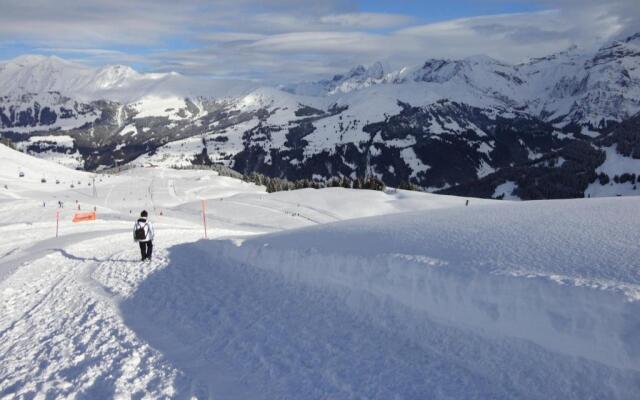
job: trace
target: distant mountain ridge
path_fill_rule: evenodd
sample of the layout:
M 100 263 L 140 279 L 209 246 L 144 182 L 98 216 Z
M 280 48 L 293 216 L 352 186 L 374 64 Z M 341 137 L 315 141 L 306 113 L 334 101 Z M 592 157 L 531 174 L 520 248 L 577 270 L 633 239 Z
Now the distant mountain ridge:
M 639 153 L 619 150 L 635 146 L 635 136 L 626 134 L 640 113 L 640 34 L 606 44 L 591 54 L 575 48 L 513 66 L 482 55 L 458 60 L 430 59 L 419 65 L 388 72 L 381 63 L 355 67 L 346 73 L 315 82 L 269 87 L 250 82 L 194 79 L 176 74 L 142 74 L 122 65 L 93 69 L 54 57 L 26 56 L 0 64 L 0 132 L 23 150 L 80 168 L 97 169 L 130 163 L 137 165 L 190 165 L 194 163 L 222 163 L 244 173 L 258 172 L 283 178 L 327 180 L 336 177 L 376 176 L 391 186 L 409 182 L 428 190 L 492 197 L 546 198 L 633 194 L 640 174 Z M 622 174 L 634 174 L 633 185 L 628 176 L 620 183 Z M 551 189 L 540 188 L 542 181 Z
M 284 90 L 299 94 L 330 95 L 349 92 L 380 84 L 410 84 L 415 82 L 438 83 L 454 82 L 480 92 L 487 96 L 494 96 L 513 108 L 519 109 L 553 122 L 596 128 L 610 120 L 620 121 L 632 115 L 640 109 L 640 73 L 637 68 L 640 63 L 640 33 L 624 39 L 607 44 L 593 54 L 581 53 L 577 47 L 573 46 L 566 50 L 546 57 L 534 59 L 526 63 L 510 65 L 486 56 L 474 56 L 459 60 L 429 59 L 422 66 L 406 67 L 398 71 L 384 72 L 381 63 L 376 63 L 368 69 L 362 66 L 357 67 L 344 76 L 337 76 L 330 80 L 286 86 Z M 593 92 L 599 92 L 608 97 L 603 99 Z M 310 86 L 316 88 L 315 94 L 309 91 Z

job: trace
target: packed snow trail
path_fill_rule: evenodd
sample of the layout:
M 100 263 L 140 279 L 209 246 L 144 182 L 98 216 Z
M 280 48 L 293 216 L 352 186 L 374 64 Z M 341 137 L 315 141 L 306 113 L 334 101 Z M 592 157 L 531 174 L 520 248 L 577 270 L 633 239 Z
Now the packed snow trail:
M 92 239 L 56 251 L 19 269 L 10 279 L 0 284 L 2 310 L 0 314 L 0 354 L 4 354 L 0 368 L 1 394 L 30 397 L 42 392 L 54 397 L 80 396 L 86 398 L 108 398 L 143 393 L 152 397 L 172 396 L 171 382 L 176 372 L 161 362 L 157 353 L 139 339 L 122 323 L 117 306 L 118 298 L 135 282 L 153 269 L 154 264 L 140 264 L 136 249 L 124 240 L 130 241 L 129 235 L 116 235 L 98 239 Z M 95 278 L 96 271 L 113 268 L 133 277 L 112 287 L 102 285 Z M 113 248 L 101 251 L 101 244 L 106 240 L 131 250 L 112 254 Z M 163 261 L 160 253 L 156 263 Z
M 151 398 L 174 397 L 176 382 L 182 374 L 165 361 L 163 356 L 142 340 L 123 322 L 119 306 L 123 299 L 132 294 L 148 275 L 168 262 L 166 248 L 175 244 L 200 239 L 201 233 L 192 229 L 161 229 L 158 233 L 162 240 L 151 263 L 140 263 L 138 247 L 131 241 L 131 233 L 104 233 L 97 239 L 88 237 L 81 241 L 59 242 L 60 247 L 48 249 L 47 254 L 22 265 L 0 284 L 0 352 L 3 361 L 0 365 L 0 396 L 30 397 L 43 393 L 55 397 L 79 396 L 83 398 L 106 398 L 144 395 Z
M 15 248 L 9 253 L 2 257 L 2 261 L 0 261 L 0 282 L 8 277 L 22 265 L 28 262 L 42 258 L 54 252 L 84 240 L 95 238 L 104 238 L 117 232 L 121 234 L 129 233 L 130 229 L 114 229 L 89 232 L 84 232 L 67 235 L 56 238 L 45 239 L 29 247 L 23 248 Z

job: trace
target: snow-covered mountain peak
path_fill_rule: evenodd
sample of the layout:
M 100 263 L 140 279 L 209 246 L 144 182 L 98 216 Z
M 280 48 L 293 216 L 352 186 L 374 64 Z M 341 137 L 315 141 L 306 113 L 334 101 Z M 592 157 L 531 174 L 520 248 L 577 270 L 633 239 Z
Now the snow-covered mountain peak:
M 27 55 L 5 62 L 0 69 L 0 89 L 4 94 L 41 93 L 51 91 L 63 91 L 68 88 L 75 88 L 79 85 L 89 82 L 92 72 L 90 68 L 54 56 L 48 57 L 36 55 Z
M 81 101 L 108 100 L 123 102 L 135 102 L 149 95 L 156 95 L 164 97 L 189 97 L 200 96 L 220 98 L 236 92 L 246 92 L 248 87 L 254 87 L 255 84 L 249 85 L 245 82 L 204 80 L 187 77 L 174 72 L 150 73 L 140 73 L 126 65 L 108 65 L 98 69 L 79 63 L 68 61 L 55 56 L 27 55 L 0 64 L 0 93 L 14 97 L 27 93 L 35 93 L 58 92 L 64 95 Z
M 305 82 L 280 86 L 281 89 L 290 93 L 309 96 L 323 96 L 349 92 L 371 86 L 375 84 L 384 83 L 390 80 L 390 74 L 385 74 L 385 68 L 381 62 L 376 62 L 368 67 L 361 65 L 352 68 L 345 74 L 334 75 L 331 79 L 312 82 Z
M 373 84 L 380 83 L 385 79 L 385 69 L 381 62 L 377 62 L 368 67 L 361 65 L 359 65 L 353 68 L 345 75 L 335 75 L 331 81 L 321 81 L 317 83 L 321 86 L 325 86 L 323 91 L 327 94 L 346 93 L 351 91 L 370 86 Z
M 47 65 L 51 66 L 58 65 L 63 65 L 67 66 L 71 65 L 75 65 L 74 63 L 54 55 L 50 56 L 39 55 L 35 54 L 30 54 L 26 55 L 23 55 L 7 61 L 3 64 L 14 65 L 20 67 L 28 67 L 36 65 Z
M 369 67 L 367 71 L 367 75 L 372 78 L 377 79 L 382 79 L 385 73 L 385 68 L 381 62 L 376 62 Z
M 30 78 L 41 80 L 45 80 L 50 77 L 54 80 L 64 74 L 72 75 L 70 74 L 81 75 L 90 73 L 91 69 L 81 64 L 66 60 L 56 56 L 28 55 L 24 55 L 0 64 L 0 72 L 7 73 L 15 73 L 19 74 L 24 78 Z
M 130 67 L 122 65 L 110 65 L 112 66 L 107 66 L 97 71 L 95 78 L 95 84 L 96 88 L 104 89 L 108 89 L 122 87 L 132 80 L 138 79 L 142 76 L 136 71 Z
M 412 81 L 419 82 L 442 84 L 446 82 L 455 81 L 465 85 L 470 85 L 473 87 L 480 87 L 489 84 L 494 85 L 494 90 L 501 90 L 504 84 L 499 83 L 506 80 L 511 83 L 522 84 L 522 80 L 516 76 L 512 66 L 487 56 L 472 56 L 461 60 L 435 59 L 429 59 L 421 67 L 408 74 L 400 83 L 404 83 Z
M 364 66 L 360 64 L 353 68 L 347 73 L 345 77 L 343 77 L 339 75 L 336 77 L 340 77 L 339 80 L 353 78 L 361 76 L 365 74 L 366 70 Z
M 104 67 L 99 70 L 99 73 L 105 73 L 123 76 L 137 76 L 140 74 L 132 68 L 124 65 L 117 64 L 115 65 L 109 65 Z
M 337 80 L 344 81 L 351 79 L 382 79 L 385 71 L 383 66 L 381 62 L 376 62 L 367 68 L 363 65 L 359 65 L 353 68 L 342 78 Z M 341 76 L 339 75 L 334 77 L 334 81 Z

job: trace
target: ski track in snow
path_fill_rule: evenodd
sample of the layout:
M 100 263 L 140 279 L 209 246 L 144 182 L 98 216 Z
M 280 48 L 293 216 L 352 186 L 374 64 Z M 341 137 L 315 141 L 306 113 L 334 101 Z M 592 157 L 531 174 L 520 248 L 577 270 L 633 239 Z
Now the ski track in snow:
M 100 269 L 112 267 L 139 269 L 132 252 L 122 254 L 94 253 L 103 239 L 94 239 L 72 246 L 68 250 L 59 250 L 19 270 L 12 278 L 13 284 L 0 286 L 3 307 L 1 322 L 3 329 L 0 335 L 0 353 L 7 355 L 0 370 L 0 379 L 3 383 L 1 394 L 16 392 L 25 397 L 44 392 L 53 397 L 68 396 L 80 393 L 86 398 L 105 398 L 142 393 L 152 397 L 172 396 L 171 388 L 162 382 L 170 382 L 176 372 L 159 361 L 160 356 L 147 345 L 140 342 L 119 318 L 115 291 L 98 283 L 92 276 Z
M 290 216 L 297 216 L 304 219 L 316 224 L 320 223 L 320 222 L 304 215 L 290 211 L 282 210 L 274 207 L 270 207 L 254 204 L 252 204 L 235 200 L 225 200 L 229 203 L 239 204 L 239 205 L 256 208 L 274 213 L 279 214 Z M 289 203 L 284 203 L 287 204 Z

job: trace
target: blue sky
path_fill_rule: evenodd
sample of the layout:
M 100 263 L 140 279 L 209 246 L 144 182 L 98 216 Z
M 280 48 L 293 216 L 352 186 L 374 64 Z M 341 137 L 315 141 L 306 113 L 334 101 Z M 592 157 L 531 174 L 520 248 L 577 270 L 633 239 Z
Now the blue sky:
M 509 62 L 515 62 L 561 50 L 574 44 L 590 49 L 640 26 L 638 0 L 610 0 L 606 2 L 591 0 L 449 0 L 445 2 L 432 0 L 415 1 L 411 0 L 185 0 L 178 2 L 167 0 L 86 0 L 79 2 L 72 0 L 0 0 L 0 59 L 9 59 L 25 54 L 55 55 L 96 66 L 115 63 L 127 64 L 141 71 L 176 71 L 184 74 L 222 78 L 252 79 L 277 82 L 318 78 L 341 72 L 355 65 L 381 61 L 390 68 L 421 63 L 427 58 L 460 58 L 477 54 L 484 54 Z

